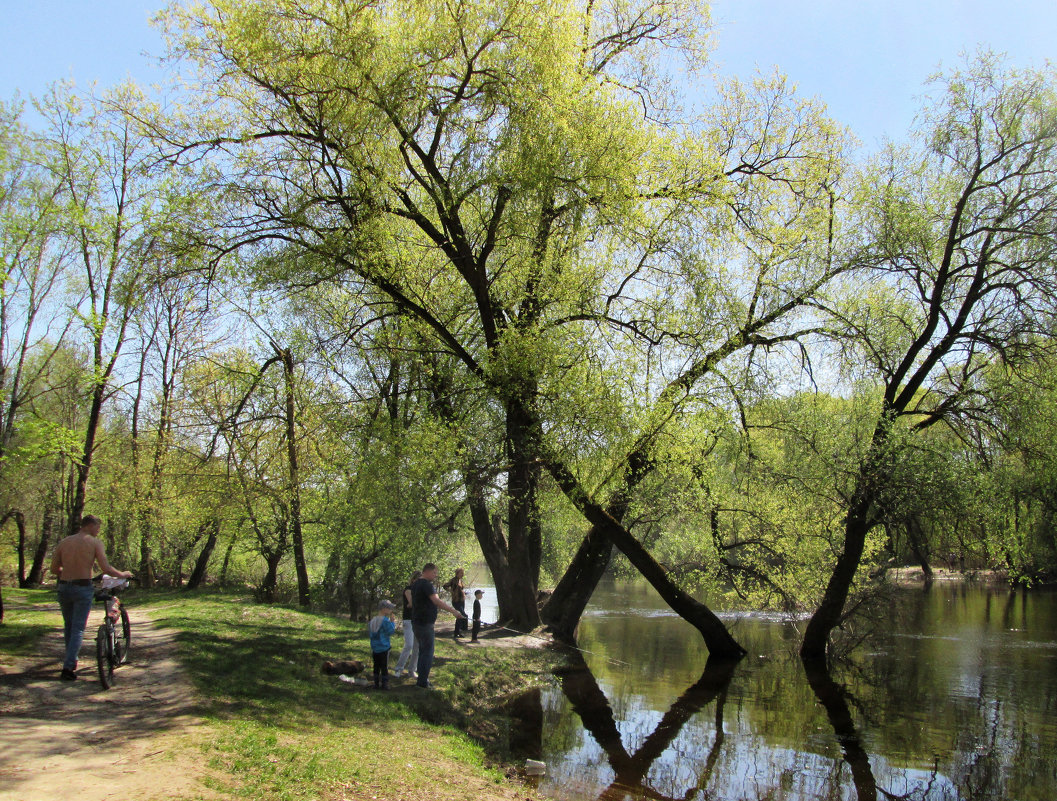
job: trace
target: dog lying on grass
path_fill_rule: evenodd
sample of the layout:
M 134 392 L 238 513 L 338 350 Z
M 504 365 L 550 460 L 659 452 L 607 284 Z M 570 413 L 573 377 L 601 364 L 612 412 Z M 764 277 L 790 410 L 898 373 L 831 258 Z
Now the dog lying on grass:
M 358 660 L 344 660 L 342 661 L 324 661 L 322 665 L 322 673 L 329 675 L 354 675 L 364 671 L 364 666 L 362 662 Z

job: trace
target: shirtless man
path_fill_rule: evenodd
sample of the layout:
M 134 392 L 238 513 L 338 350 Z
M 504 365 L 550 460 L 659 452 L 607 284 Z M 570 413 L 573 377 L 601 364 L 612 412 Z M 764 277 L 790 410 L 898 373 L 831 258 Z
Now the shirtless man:
M 100 519 L 92 515 L 84 515 L 78 532 L 61 540 L 55 549 L 50 569 L 58 578 L 58 597 L 64 621 L 65 656 L 61 676 L 63 680 L 76 680 L 77 657 L 82 644 L 85 628 L 94 598 L 94 588 L 91 581 L 94 566 L 97 562 L 104 573 L 116 577 L 131 578 L 133 574 L 113 567 L 108 561 L 101 540 L 97 538 L 101 525 Z

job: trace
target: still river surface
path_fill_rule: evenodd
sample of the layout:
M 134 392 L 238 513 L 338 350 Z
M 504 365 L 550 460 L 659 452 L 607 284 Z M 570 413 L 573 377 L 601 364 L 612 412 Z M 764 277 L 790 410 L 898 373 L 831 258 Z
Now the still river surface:
M 542 694 L 537 756 L 548 764 L 538 789 L 560 801 L 595 799 L 679 799 L 683 801 L 803 801 L 818 799 L 873 799 L 1054 801 L 1057 797 L 1057 591 L 1011 592 L 1001 587 L 942 584 L 899 591 L 890 608 L 889 633 L 859 648 L 849 663 L 827 674 L 808 676 L 796 654 L 803 622 L 759 614 L 720 614 L 750 655 L 732 668 L 710 664 L 697 631 L 673 614 L 646 583 L 610 582 L 600 586 L 581 625 L 579 643 L 585 652 L 586 669 L 568 672 Z

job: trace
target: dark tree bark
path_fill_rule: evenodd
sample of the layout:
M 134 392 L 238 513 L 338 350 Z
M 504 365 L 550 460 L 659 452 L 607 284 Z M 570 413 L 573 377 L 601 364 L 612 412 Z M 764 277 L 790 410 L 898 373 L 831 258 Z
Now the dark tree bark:
M 81 459 L 76 465 L 76 480 L 67 527 L 67 534 L 71 535 L 77 532 L 85 506 L 88 481 L 95 449 L 95 442 L 101 418 L 102 408 L 106 392 L 106 384 L 100 381 L 93 390 L 86 427 Z
M 867 458 L 861 468 L 844 523 L 844 541 L 820 603 L 806 626 L 800 652 L 805 663 L 815 663 L 818 670 L 825 661 L 830 634 L 840 624 L 847 599 L 860 563 L 869 531 L 880 522 L 877 513 L 879 496 L 888 474 L 882 464 L 893 416 L 883 413 L 874 430 Z
M 237 540 L 237 535 L 238 527 L 233 527 L 231 537 L 223 559 L 220 573 L 218 581 L 221 587 L 227 586 L 228 580 L 228 571 L 230 564 L 232 553 Z
M 875 523 L 868 517 L 871 497 L 861 497 L 849 510 L 845 521 L 844 542 L 820 603 L 806 626 L 800 652 L 804 662 L 824 666 L 830 634 L 840 624 L 845 604 L 863 553 L 867 534 Z
M 258 589 L 258 597 L 266 603 L 273 603 L 276 597 L 278 568 L 285 553 L 285 548 L 281 549 L 277 548 L 264 554 L 266 562 L 266 572 Z
M 508 565 L 507 578 L 510 588 L 512 606 L 509 611 L 511 627 L 526 631 L 536 628 L 540 622 L 537 597 L 541 549 L 538 498 L 537 494 L 541 471 L 537 456 L 538 450 L 537 431 L 532 418 L 522 413 L 523 406 L 519 403 L 511 403 L 507 410 L 507 454 L 510 465 L 507 472 L 508 517 L 506 561 Z
M 25 568 L 25 551 L 27 546 L 24 517 L 20 511 L 13 509 L 9 509 L 0 519 L 0 529 L 9 519 L 15 521 L 18 532 L 17 549 L 17 575 L 18 585 L 21 589 L 27 587 Z
M 300 606 L 308 607 L 311 601 L 309 581 L 305 557 L 302 530 L 299 463 L 297 449 L 294 388 L 293 360 L 290 349 L 280 349 L 273 343 L 271 344 L 282 361 L 283 369 L 285 397 L 285 411 L 284 418 L 288 463 L 290 524 L 293 552 L 298 585 L 298 601 Z
M 186 585 L 185 589 L 190 590 L 201 586 L 206 576 L 208 564 L 216 545 L 220 529 L 220 521 L 219 517 L 212 517 L 204 524 L 208 530 L 206 541 L 197 559 L 194 567 Z
M 548 460 L 547 466 L 556 483 L 593 526 L 610 539 L 677 614 L 699 630 L 711 655 L 720 658 L 740 658 L 747 652 L 732 636 L 716 615 L 704 604 L 698 601 L 673 583 L 668 577 L 666 571 L 622 525 L 597 504 L 591 501 L 571 472 L 560 462 Z
M 916 561 L 922 569 L 926 582 L 932 582 L 934 575 L 926 551 L 927 547 L 920 521 L 916 516 L 908 516 L 905 523 L 908 545 Z
M 611 560 L 614 544 L 600 527 L 593 524 L 541 612 L 541 617 L 553 635 L 567 642 L 574 642 L 576 629 L 588 603 Z M 622 523 L 633 491 L 652 468 L 652 462 L 645 456 L 646 442 L 640 442 L 639 446 L 628 458 L 623 487 L 612 495 L 607 506 L 607 512 L 617 523 Z
M 547 628 L 556 638 L 569 643 L 575 642 L 577 628 L 588 603 L 611 560 L 614 544 L 599 527 L 592 525 L 565 572 L 541 610 L 541 618 Z
M 26 578 L 27 586 L 32 587 L 39 586 L 43 580 L 44 566 L 54 533 L 55 515 L 55 507 L 49 502 L 45 507 L 41 527 L 41 533 L 30 569 Z

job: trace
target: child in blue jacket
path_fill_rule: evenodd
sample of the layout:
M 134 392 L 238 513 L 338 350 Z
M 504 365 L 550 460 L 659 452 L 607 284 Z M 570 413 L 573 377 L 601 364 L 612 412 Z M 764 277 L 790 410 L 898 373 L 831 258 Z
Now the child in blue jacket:
M 387 600 L 382 600 L 379 604 L 378 614 L 371 619 L 368 624 L 373 661 L 374 688 L 389 689 L 388 655 L 391 649 L 390 638 L 395 631 L 395 605 Z

